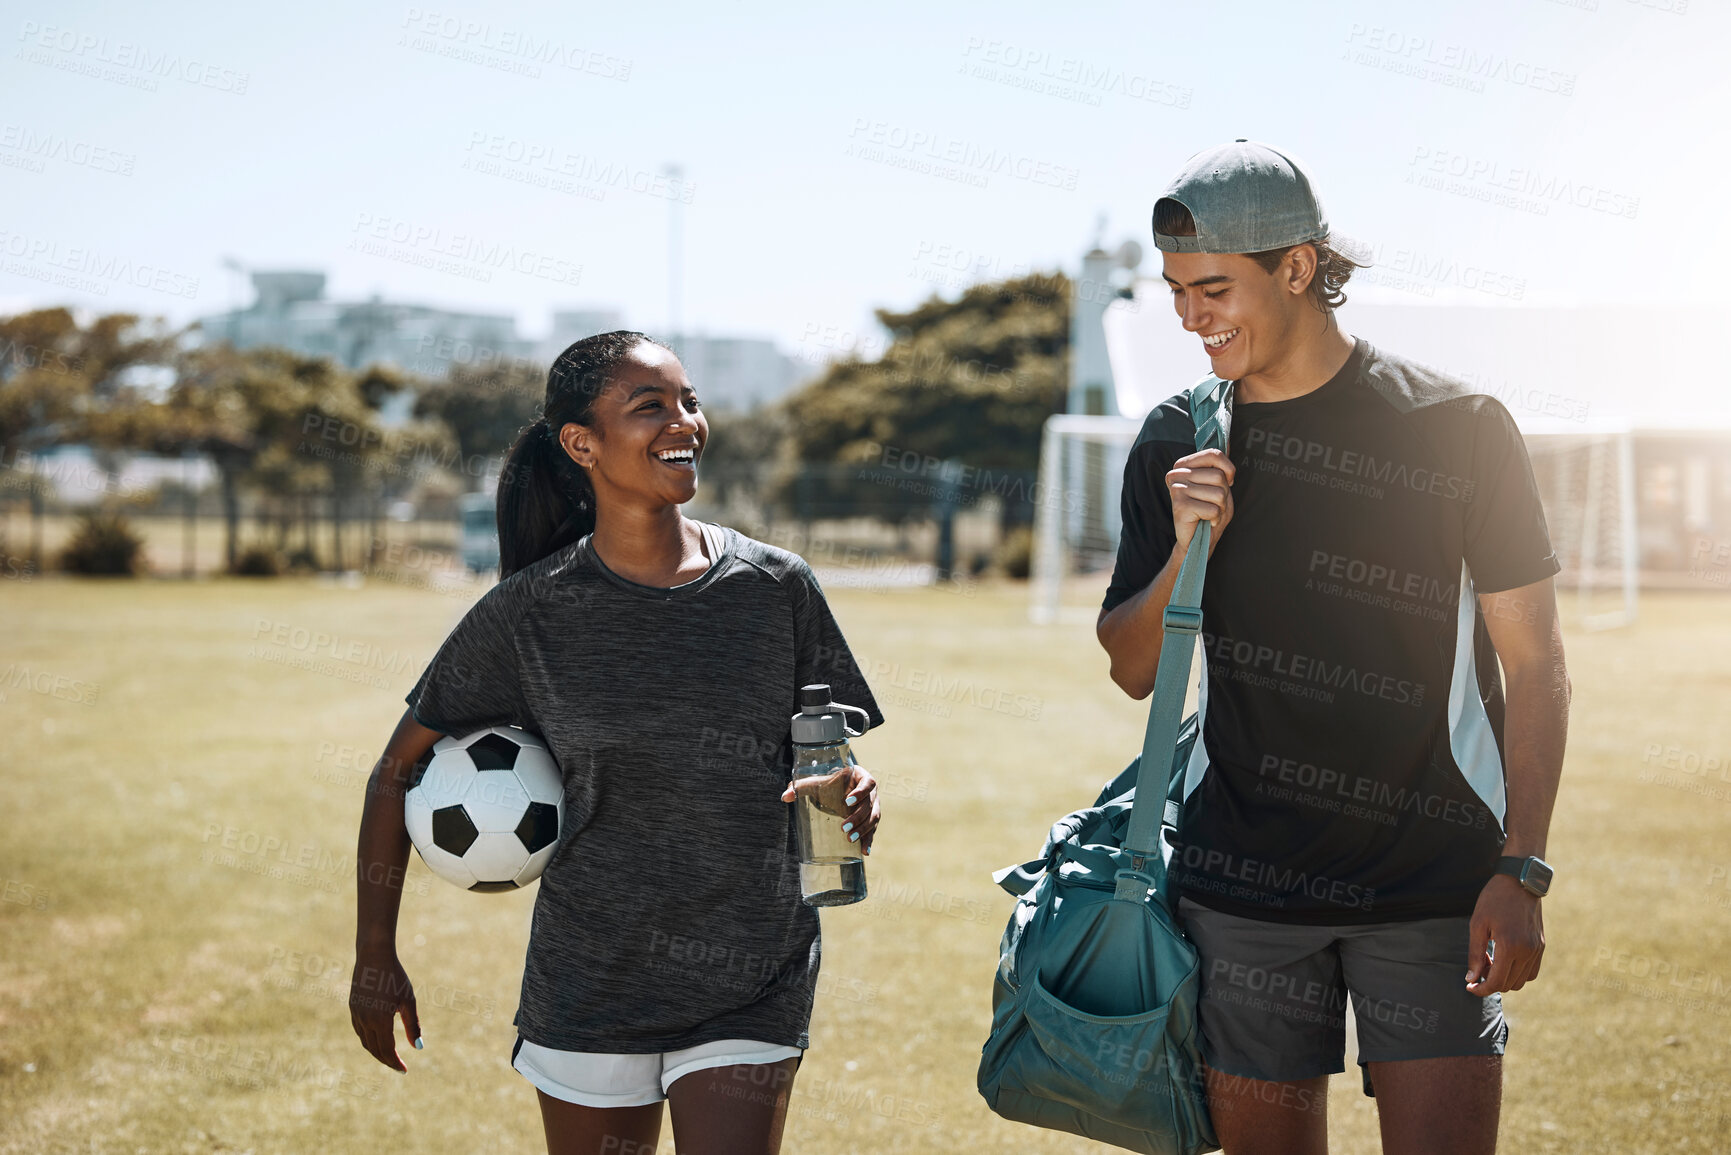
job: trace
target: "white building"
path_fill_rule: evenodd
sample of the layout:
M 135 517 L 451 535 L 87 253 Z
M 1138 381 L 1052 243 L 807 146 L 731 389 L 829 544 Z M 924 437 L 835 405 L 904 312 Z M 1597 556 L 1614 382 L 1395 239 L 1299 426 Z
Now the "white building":
M 616 309 L 594 307 L 553 312 L 551 332 L 538 346 L 540 361 L 550 365 L 554 358 L 572 343 L 585 337 L 626 328 L 621 313 Z
M 512 315 L 457 311 L 383 301 L 339 302 L 325 298 L 325 274 L 311 271 L 261 271 L 250 274 L 257 299 L 250 307 L 203 318 L 200 326 L 207 339 L 228 342 L 240 349 L 274 345 L 312 356 L 327 356 L 354 370 L 382 362 L 433 380 L 443 378 L 454 364 L 478 369 L 519 359 L 541 373 L 565 347 L 583 337 L 627 327 L 617 308 L 592 307 L 555 311 L 550 334 L 537 342 L 519 336 Z M 719 411 L 745 411 L 779 400 L 812 375 L 811 369 L 778 350 L 772 341 L 757 338 L 713 336 L 699 333 L 661 337 L 679 352 L 703 403 Z M 387 422 L 401 418 L 399 402 L 385 415 Z
M 810 366 L 782 353 L 771 340 L 752 338 L 719 337 L 700 334 L 680 334 L 667 340 L 679 355 L 702 403 L 713 410 L 744 412 L 781 400 L 813 375 Z
M 679 355 L 704 407 L 719 411 L 747 411 L 779 400 L 813 376 L 812 367 L 782 353 L 771 340 L 686 334 L 669 337 L 651 330 L 649 335 L 670 345 Z M 555 312 L 550 336 L 539 346 L 542 360 L 548 363 L 574 341 L 600 333 L 629 328 L 619 310 L 593 307 Z
M 200 326 L 207 339 L 227 342 L 240 349 L 273 345 L 311 356 L 326 356 L 354 370 L 383 362 L 424 376 L 443 377 L 451 364 L 485 365 L 513 357 L 534 357 L 534 344 L 519 337 L 512 315 L 453 311 L 426 306 L 386 302 L 376 296 L 366 302 L 339 302 L 325 298 L 325 274 L 307 271 L 261 271 L 250 274 L 256 297 L 251 307 L 202 318 Z

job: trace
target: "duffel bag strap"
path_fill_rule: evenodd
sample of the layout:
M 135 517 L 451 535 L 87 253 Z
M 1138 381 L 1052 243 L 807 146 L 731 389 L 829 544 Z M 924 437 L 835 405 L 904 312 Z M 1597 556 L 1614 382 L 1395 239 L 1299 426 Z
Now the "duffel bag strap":
M 1160 830 L 1163 818 L 1176 826 L 1182 812 L 1181 778 L 1185 768 L 1174 759 L 1196 639 L 1202 627 L 1201 601 L 1212 529 L 1208 521 L 1197 524 L 1163 616 L 1163 640 L 1138 774 L 1135 801 L 1123 846 L 1130 858 L 1130 870 L 1120 872 L 1116 896 L 1141 901 L 1150 887 L 1164 891 L 1166 870 L 1160 844 Z M 1190 403 L 1198 450 L 1210 448 L 1226 449 L 1229 442 L 1232 384 L 1209 376 L 1191 390 Z

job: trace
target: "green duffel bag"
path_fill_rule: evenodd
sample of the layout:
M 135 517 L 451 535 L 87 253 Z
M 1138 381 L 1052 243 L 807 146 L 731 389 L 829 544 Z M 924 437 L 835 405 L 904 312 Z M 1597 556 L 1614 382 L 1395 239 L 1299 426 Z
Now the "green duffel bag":
M 1200 604 L 1211 526 L 1201 523 L 1182 566 L 1164 617 L 1164 637 L 1142 754 L 1104 790 L 1094 806 L 1069 814 L 1053 826 L 1040 859 L 997 872 L 994 879 L 1019 898 L 1002 940 L 993 994 L 993 1021 L 978 1073 L 978 1088 L 992 1110 L 1005 1118 L 1086 1137 L 1150 1155 L 1199 1155 L 1219 1148 L 1207 1109 L 1198 1042 L 1199 965 L 1196 951 L 1180 931 L 1171 904 L 1166 872 L 1171 849 L 1161 831 L 1181 820 L 1183 776 L 1197 735 L 1196 717 L 1181 717 L 1194 646 L 1201 622 Z M 1230 410 L 1230 384 L 1208 377 L 1190 392 L 1198 448 L 1225 447 Z

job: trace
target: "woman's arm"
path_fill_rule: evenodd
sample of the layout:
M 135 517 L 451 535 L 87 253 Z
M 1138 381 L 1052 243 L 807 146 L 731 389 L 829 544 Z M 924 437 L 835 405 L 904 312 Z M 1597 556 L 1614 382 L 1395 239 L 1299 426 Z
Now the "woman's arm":
M 407 1070 L 396 1053 L 393 1020 L 401 1012 L 407 1037 L 419 1047 L 420 1033 L 412 989 L 396 955 L 396 929 L 411 843 L 405 824 L 403 803 L 411 772 L 442 735 L 417 723 L 409 710 L 405 712 L 368 781 L 356 855 L 358 896 L 355 970 L 351 984 L 350 1003 L 352 1024 L 363 1045 L 382 1063 L 400 1071 Z

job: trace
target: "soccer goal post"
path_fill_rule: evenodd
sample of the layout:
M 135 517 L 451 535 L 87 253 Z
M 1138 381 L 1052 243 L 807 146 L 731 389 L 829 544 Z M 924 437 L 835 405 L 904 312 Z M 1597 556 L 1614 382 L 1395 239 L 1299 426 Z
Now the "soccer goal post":
M 1063 620 L 1094 621 L 1098 606 L 1062 606 L 1065 579 L 1076 574 L 1109 568 L 1115 559 L 1119 525 L 1120 498 L 1125 461 L 1143 423 L 1142 418 L 1061 414 L 1048 418 L 1043 430 L 1035 508 L 1034 540 L 1030 570 L 1030 620 L 1041 625 Z
M 1633 623 L 1638 603 L 1638 550 L 1633 432 L 1625 430 L 1525 434 L 1553 548 L 1563 568 L 1556 579 L 1560 603 L 1573 596 L 1582 625 L 1594 631 Z M 1141 418 L 1063 414 L 1048 418 L 1043 430 L 1030 576 L 1030 620 L 1037 624 L 1095 620 L 1098 605 L 1064 606 L 1065 582 L 1077 575 L 1109 568 L 1115 557 L 1124 462 L 1143 423 Z
M 1636 618 L 1639 579 L 1634 434 L 1628 429 L 1614 431 L 1537 433 L 1525 437 L 1552 544 L 1561 567 L 1556 583 L 1561 603 L 1566 593 L 1573 593 L 1583 626 L 1591 631 L 1631 625 Z

